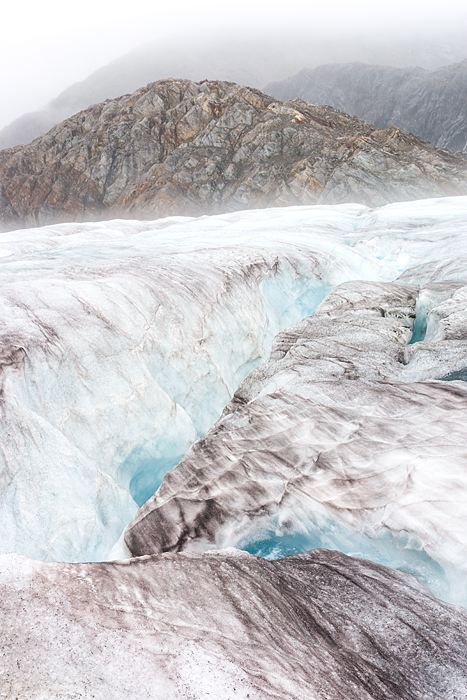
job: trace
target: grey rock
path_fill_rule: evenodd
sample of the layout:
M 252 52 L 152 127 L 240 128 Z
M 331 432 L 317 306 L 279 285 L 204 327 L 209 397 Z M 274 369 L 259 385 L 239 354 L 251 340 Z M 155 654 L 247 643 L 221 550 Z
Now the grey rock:
M 356 63 L 323 65 L 312 70 L 304 70 L 289 78 L 267 85 L 265 90 L 279 99 L 284 100 L 299 98 L 311 103 L 328 104 L 358 117 L 380 129 L 396 126 L 406 132 L 412 133 L 423 140 L 453 151 L 467 150 L 467 59 L 461 62 L 441 67 L 430 71 L 420 67 L 402 68 Z

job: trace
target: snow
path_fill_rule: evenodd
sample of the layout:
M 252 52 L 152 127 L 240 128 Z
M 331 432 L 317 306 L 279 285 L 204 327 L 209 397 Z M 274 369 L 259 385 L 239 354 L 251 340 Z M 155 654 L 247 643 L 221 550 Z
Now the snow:
M 460 197 L 392 205 L 373 211 L 359 205 L 300 207 L 245 212 L 193 219 L 177 217 L 153 222 L 119 221 L 67 224 L 0 234 L 1 425 L 0 486 L 1 552 L 18 552 L 33 558 L 63 561 L 95 561 L 107 558 L 138 509 L 158 487 L 165 472 L 177 464 L 195 440 L 209 430 L 248 373 L 266 360 L 276 333 L 310 315 L 335 286 L 354 279 L 390 282 L 403 273 L 425 280 L 467 282 L 467 197 Z M 417 374 L 402 381 L 419 381 L 425 371 L 426 362 Z M 421 265 L 419 272 L 404 272 Z

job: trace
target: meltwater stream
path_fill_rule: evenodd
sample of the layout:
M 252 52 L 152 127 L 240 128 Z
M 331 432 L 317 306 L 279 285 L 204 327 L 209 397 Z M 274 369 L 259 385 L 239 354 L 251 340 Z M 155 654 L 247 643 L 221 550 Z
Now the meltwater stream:
M 269 531 L 261 527 L 255 535 L 236 542 L 237 547 L 250 553 L 271 560 L 316 549 L 336 550 L 353 557 L 363 558 L 413 575 L 422 583 L 429 588 L 436 597 L 447 602 L 467 607 L 467 597 L 465 573 L 457 571 L 454 566 L 442 565 L 425 552 L 421 543 L 406 533 L 394 534 L 388 530 L 376 539 L 346 528 L 332 521 L 317 524 L 308 523 L 302 532 L 288 532 L 281 529 L 278 523 L 272 523 Z

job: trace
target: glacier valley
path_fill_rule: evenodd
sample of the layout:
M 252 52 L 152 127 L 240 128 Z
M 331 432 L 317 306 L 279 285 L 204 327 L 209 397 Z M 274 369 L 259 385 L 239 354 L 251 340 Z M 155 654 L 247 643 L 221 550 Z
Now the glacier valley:
M 73 562 L 102 560 L 129 551 L 139 554 L 189 547 L 197 551 L 233 545 L 273 558 L 321 545 L 414 572 L 444 599 L 466 602 L 464 564 L 467 544 L 463 516 L 467 494 L 464 422 L 467 396 L 462 373 L 467 364 L 463 339 L 467 330 L 467 197 L 458 197 L 390 205 L 374 211 L 359 205 L 297 207 L 196 218 L 173 218 L 150 222 L 119 221 L 58 225 L 0 235 L 0 288 L 2 351 L 1 553 L 16 552 L 36 559 Z M 180 528 L 180 507 L 172 504 L 184 499 L 194 504 L 181 539 L 172 532 Z M 277 465 L 281 449 L 296 456 L 293 475 Z M 200 502 L 215 501 L 223 516 L 200 516 Z M 216 428 L 210 430 L 234 396 L 239 400 Z M 165 473 L 179 463 L 154 499 L 144 505 L 160 485 Z M 237 469 L 248 475 L 239 488 L 231 474 Z M 140 522 L 153 524 L 135 541 Z M 120 535 L 135 517 L 126 535 L 126 547 Z M 327 465 L 314 474 L 318 458 Z M 260 437 L 248 437 L 248 424 Z M 224 489 L 232 503 L 222 502 Z
M 0 626 L 1 631 L 0 696 L 14 699 L 175 700 L 298 700 L 459 700 L 467 697 L 467 196 L 395 204 L 372 210 L 360 205 L 292 207 L 197 218 L 64 224 L 0 234 L 0 446 Z

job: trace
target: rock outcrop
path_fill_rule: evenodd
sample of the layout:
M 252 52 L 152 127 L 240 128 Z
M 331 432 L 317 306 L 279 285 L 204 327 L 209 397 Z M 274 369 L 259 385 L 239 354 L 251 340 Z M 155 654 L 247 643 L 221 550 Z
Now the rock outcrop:
M 0 152 L 0 226 L 8 229 L 68 221 L 119 218 L 152 219 L 169 215 L 194 215 L 296 204 L 358 202 L 375 206 L 390 202 L 467 192 L 467 157 L 439 150 L 395 128 L 377 130 L 356 118 L 329 107 L 310 105 L 302 101 L 278 102 L 266 94 L 231 83 L 166 80 L 151 84 L 129 95 L 94 106 L 65 121 L 28 145 Z
M 323 65 L 313 70 L 303 70 L 292 77 L 268 85 L 265 90 L 279 99 L 284 100 L 299 98 L 311 103 L 327 104 L 359 117 L 379 129 L 385 129 L 393 125 L 437 146 L 455 151 L 467 149 L 467 59 L 461 62 L 441 67 L 431 71 L 420 68 L 401 68 L 357 63 Z

